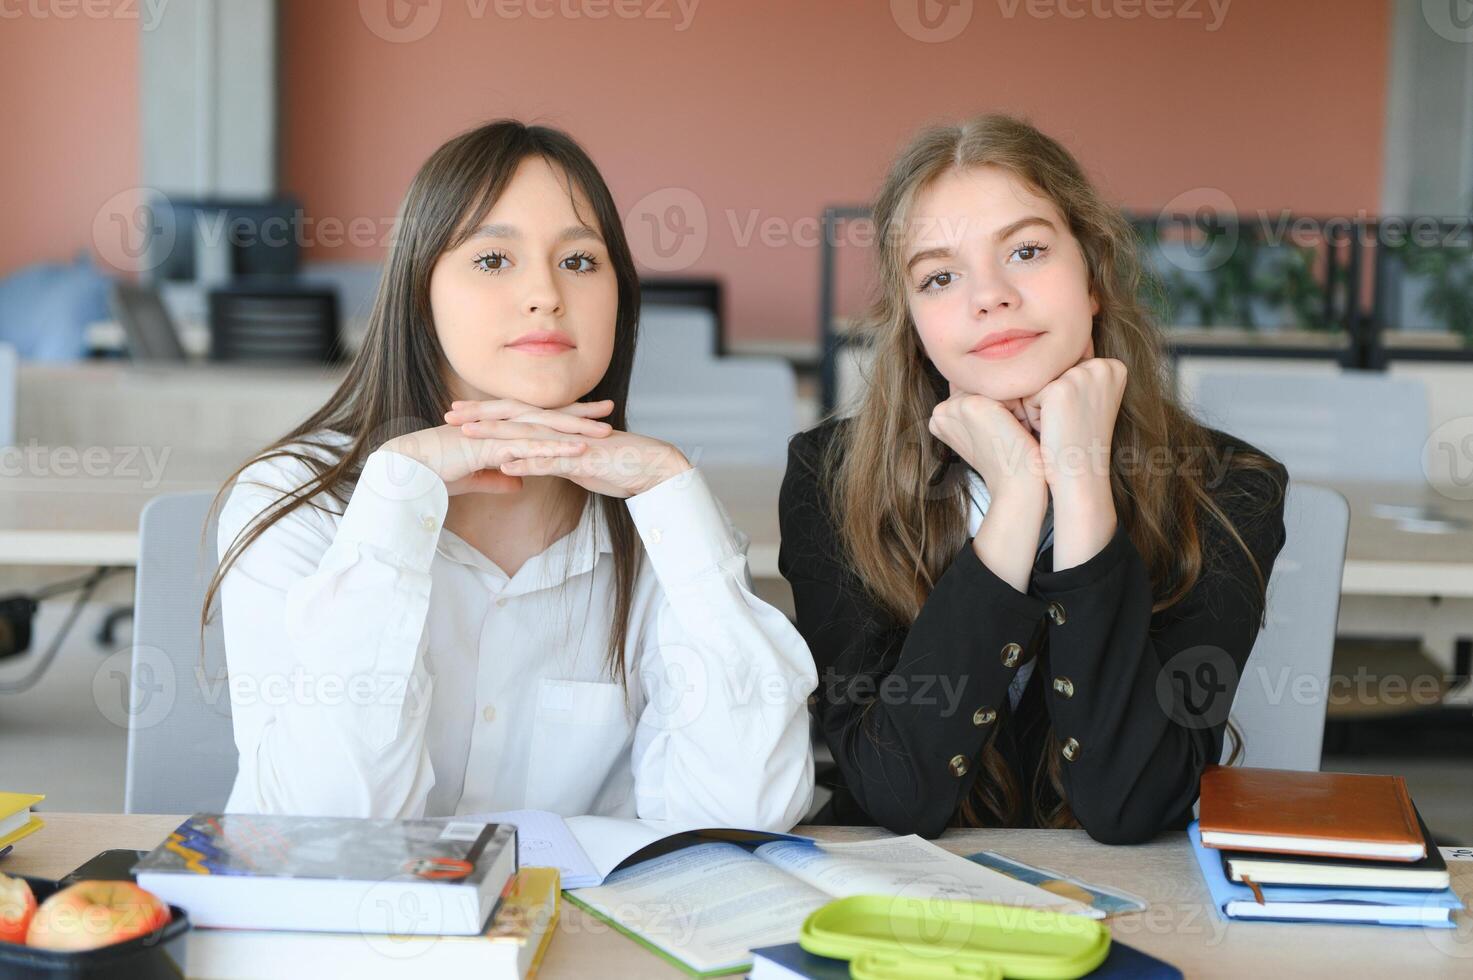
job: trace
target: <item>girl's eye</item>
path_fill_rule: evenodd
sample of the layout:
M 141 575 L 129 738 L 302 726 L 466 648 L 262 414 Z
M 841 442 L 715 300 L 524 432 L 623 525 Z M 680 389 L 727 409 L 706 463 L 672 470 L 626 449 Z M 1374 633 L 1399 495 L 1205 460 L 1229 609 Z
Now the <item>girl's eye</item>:
M 1022 257 L 1023 263 L 1035 261 L 1044 253 L 1048 251 L 1048 246 L 1037 242 L 1026 242 L 1015 248 L 1011 254 L 1016 255 L 1020 255 L 1020 253 L 1029 253 L 1026 257 Z
M 509 259 L 504 253 L 496 252 L 479 253 L 474 259 L 472 263 L 475 268 L 483 272 L 494 273 L 501 271 L 510 265 Z
M 586 252 L 579 252 L 567 257 L 560 263 L 561 267 L 577 274 L 586 274 L 596 271 L 599 266 L 596 257 Z
M 916 288 L 916 292 L 938 291 L 945 288 L 951 284 L 954 278 L 954 273 L 944 270 L 929 274 L 923 278 Z

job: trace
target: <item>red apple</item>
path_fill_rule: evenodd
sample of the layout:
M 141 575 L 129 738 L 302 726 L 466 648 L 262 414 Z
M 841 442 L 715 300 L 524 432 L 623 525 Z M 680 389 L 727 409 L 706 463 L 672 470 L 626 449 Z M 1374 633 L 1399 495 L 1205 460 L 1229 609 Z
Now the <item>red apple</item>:
M 28 927 L 38 905 L 26 880 L 0 874 L 0 942 L 24 943 Z
M 27 945 L 46 949 L 76 951 L 108 945 L 150 933 L 168 923 L 171 918 L 169 907 L 155 896 L 130 882 L 90 880 L 78 882 L 51 895 L 35 910 L 26 938 Z

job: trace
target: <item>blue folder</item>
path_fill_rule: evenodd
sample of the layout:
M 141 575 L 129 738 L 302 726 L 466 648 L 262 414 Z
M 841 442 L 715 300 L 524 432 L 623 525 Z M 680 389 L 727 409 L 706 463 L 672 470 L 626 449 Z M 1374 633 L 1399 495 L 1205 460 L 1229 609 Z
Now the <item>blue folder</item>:
M 1328 922 L 1334 924 L 1360 923 L 1438 928 L 1456 928 L 1454 921 L 1407 923 L 1386 920 L 1375 915 L 1376 907 L 1419 907 L 1458 910 L 1465 906 L 1450 888 L 1433 891 L 1259 885 L 1265 902 L 1317 904 L 1337 904 L 1365 906 L 1364 915 L 1353 920 L 1329 920 L 1277 917 L 1271 919 L 1245 918 L 1240 921 L 1263 921 Z M 1189 837 L 1219 918 L 1231 918 L 1225 910 L 1228 903 L 1234 901 L 1256 902 L 1253 888 L 1229 881 L 1223 868 L 1220 850 L 1202 845 L 1197 822 L 1193 821 L 1188 828 Z

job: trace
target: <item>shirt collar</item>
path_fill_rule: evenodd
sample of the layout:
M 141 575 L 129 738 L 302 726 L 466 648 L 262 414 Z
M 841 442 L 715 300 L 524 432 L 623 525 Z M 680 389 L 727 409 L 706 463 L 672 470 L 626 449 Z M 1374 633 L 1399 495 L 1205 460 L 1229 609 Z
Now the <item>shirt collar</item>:
M 542 552 L 529 558 L 511 579 L 485 555 L 448 529 L 442 528 L 437 551 L 449 560 L 478 569 L 502 584 L 497 595 L 514 596 L 559 586 L 567 580 L 590 571 L 595 565 L 598 555 L 613 552 L 611 536 L 597 494 L 589 493 L 577 526 Z

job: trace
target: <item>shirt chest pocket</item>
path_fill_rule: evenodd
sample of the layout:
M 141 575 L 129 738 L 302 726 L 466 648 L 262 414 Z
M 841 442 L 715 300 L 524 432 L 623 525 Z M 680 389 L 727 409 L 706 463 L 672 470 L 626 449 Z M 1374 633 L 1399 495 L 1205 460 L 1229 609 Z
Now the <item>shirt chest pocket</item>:
M 542 679 L 538 687 L 526 781 L 525 806 L 570 815 L 588 813 L 611 771 L 626 762 L 631 748 L 632 720 L 625 705 L 625 690 L 618 684 L 568 680 Z

